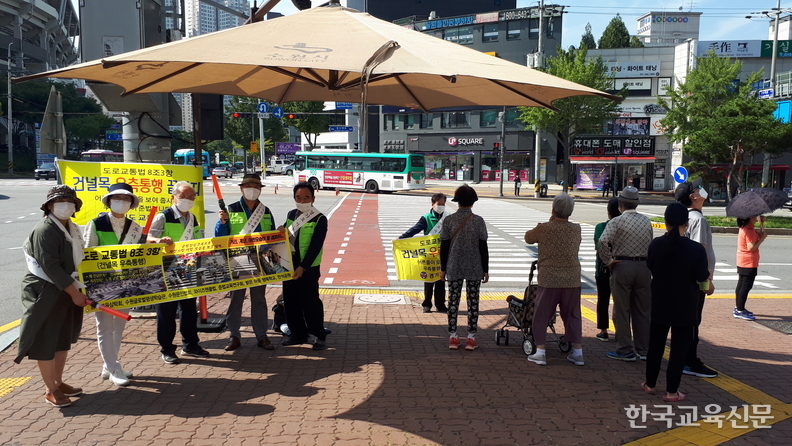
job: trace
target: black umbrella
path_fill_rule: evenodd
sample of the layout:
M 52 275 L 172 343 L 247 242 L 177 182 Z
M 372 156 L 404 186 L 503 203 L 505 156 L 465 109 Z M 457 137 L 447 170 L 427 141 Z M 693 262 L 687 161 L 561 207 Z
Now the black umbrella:
M 728 203 L 726 210 L 727 216 L 745 219 L 764 214 L 770 213 L 777 209 L 782 208 L 785 203 L 789 200 L 786 194 L 780 190 L 768 188 L 759 188 L 755 189 L 750 189 L 740 194 Z

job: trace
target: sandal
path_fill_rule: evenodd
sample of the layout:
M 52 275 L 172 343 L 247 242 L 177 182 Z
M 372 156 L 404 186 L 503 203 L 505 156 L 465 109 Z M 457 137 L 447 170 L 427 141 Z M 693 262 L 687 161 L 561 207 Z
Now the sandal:
M 684 393 L 678 391 L 676 397 L 672 397 L 664 396 L 662 397 L 663 401 L 670 402 L 680 402 L 685 400 L 685 394 L 682 394 Z
M 642 389 L 646 394 L 655 395 L 656 393 L 655 389 L 651 388 L 650 388 L 645 382 L 641 384 L 641 387 Z

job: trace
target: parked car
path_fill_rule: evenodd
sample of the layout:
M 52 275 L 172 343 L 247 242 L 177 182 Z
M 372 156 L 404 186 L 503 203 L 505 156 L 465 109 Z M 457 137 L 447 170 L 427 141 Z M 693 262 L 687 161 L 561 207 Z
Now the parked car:
M 786 189 L 782 189 L 787 193 L 788 200 L 783 206 L 783 208 L 792 211 L 792 188 L 784 188 Z
M 284 166 L 282 171 L 285 175 L 290 176 L 292 176 L 294 172 L 295 168 L 294 164 L 290 164 L 286 166 Z
M 43 163 L 41 166 L 34 170 L 34 176 L 35 180 L 46 179 L 44 180 L 52 179 L 56 179 L 56 167 L 54 163 Z
M 218 177 L 229 178 L 233 178 L 233 173 L 225 166 L 220 166 L 213 169 L 212 174 Z

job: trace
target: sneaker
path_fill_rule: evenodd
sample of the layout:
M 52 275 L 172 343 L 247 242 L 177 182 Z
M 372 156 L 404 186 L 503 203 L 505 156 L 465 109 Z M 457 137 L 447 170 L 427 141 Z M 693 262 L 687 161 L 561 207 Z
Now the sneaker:
M 754 313 L 746 309 L 744 310 L 742 310 L 746 313 L 752 316 L 754 316 Z
M 101 373 L 101 378 L 105 380 L 109 379 L 111 372 L 104 368 L 103 369 Z M 133 377 L 133 372 L 123 371 L 122 372 L 126 378 L 130 378 Z
M 326 347 L 326 341 L 324 340 L 316 339 L 312 346 L 312 350 L 324 350 Z
M 423 307 L 423 313 L 430 313 L 431 311 L 431 307 L 427 306 L 423 306 L 422 309 Z
M 608 352 L 607 357 L 618 360 L 627 361 L 635 361 L 637 358 L 635 354 L 636 353 L 631 352 L 627 354 L 620 354 L 616 352 Z
M 531 362 L 533 362 L 539 365 L 546 365 L 546 355 L 544 354 L 531 354 L 533 355 L 528 355 L 527 360 Z
M 479 347 L 477 342 L 475 338 L 466 338 L 465 350 L 471 351 L 476 349 Z
M 583 366 L 584 364 L 583 355 L 577 355 L 571 354 L 567 356 L 568 360 L 578 366 Z
M 175 351 L 174 353 L 163 353 L 162 356 L 163 361 L 168 364 L 179 364 L 180 362 L 179 358 L 175 355 Z
M 646 355 L 642 355 L 638 354 L 637 357 L 639 359 L 643 361 L 646 361 L 647 360 L 647 356 Z
M 609 336 L 607 332 L 605 333 L 597 333 L 596 336 L 597 339 L 604 342 L 608 342 L 609 340 Z
M 181 351 L 182 355 L 190 356 L 195 357 L 202 357 L 204 358 L 209 357 L 209 352 L 200 347 L 201 346 L 195 345 L 197 346 L 187 346 L 183 347 Z
M 718 376 L 718 372 L 715 371 L 709 368 L 706 365 L 702 364 L 695 367 L 685 366 L 683 370 L 683 374 L 694 376 L 708 378 L 713 378 Z
M 127 386 L 130 382 L 128 378 L 124 374 L 122 370 L 115 370 L 110 373 L 109 379 L 114 385 L 119 386 Z
M 733 313 L 733 317 L 735 318 L 752 321 L 755 320 L 755 317 L 744 310 L 742 311 L 734 309 Z
M 460 340 L 458 336 L 453 336 L 449 338 L 449 349 L 457 350 L 459 348 L 460 344 Z

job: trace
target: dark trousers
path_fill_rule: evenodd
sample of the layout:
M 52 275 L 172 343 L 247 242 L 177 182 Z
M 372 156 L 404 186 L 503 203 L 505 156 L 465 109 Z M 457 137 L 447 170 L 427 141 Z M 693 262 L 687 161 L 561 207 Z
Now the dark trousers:
M 736 306 L 737 310 L 744 311 L 748 295 L 752 288 L 757 274 L 758 268 L 744 268 L 738 267 L 738 273 L 739 277 L 735 292 L 736 294 Z
M 705 291 L 699 291 L 699 300 L 697 312 L 697 322 L 695 326 L 691 343 L 686 356 L 685 365 L 694 368 L 701 366 L 704 363 L 697 357 L 697 348 L 699 341 L 699 327 L 702 321 L 702 314 L 706 296 Z
M 432 307 L 432 298 L 434 294 L 435 309 L 441 309 L 445 308 L 445 282 L 440 280 L 433 282 L 424 282 L 424 294 L 425 298 L 422 304 L 423 307 Z
M 305 339 L 311 334 L 322 340 L 326 340 L 326 334 L 324 328 L 324 315 L 323 304 L 319 296 L 319 283 L 320 271 L 318 266 L 307 269 L 299 279 L 283 281 L 283 298 L 285 314 L 288 326 L 291 332 L 291 337 L 298 340 Z
M 610 186 L 604 186 L 602 192 L 602 197 L 608 197 L 611 189 Z M 615 197 L 615 194 L 614 195 Z
M 649 387 L 656 387 L 669 330 L 671 331 L 670 357 L 666 373 L 666 393 L 676 393 L 680 384 L 687 351 L 692 341 L 694 326 L 673 326 L 663 325 L 652 322 L 650 328 L 649 350 L 647 354 L 646 375 L 646 382 Z
M 184 347 L 194 347 L 198 346 L 199 340 L 197 332 L 197 319 L 196 302 L 197 298 L 190 298 L 181 300 L 155 304 L 157 320 L 157 340 L 161 347 L 161 353 L 175 354 L 176 347 L 173 343 L 176 332 L 176 318 L 178 309 L 179 323 L 179 330 L 182 336 L 182 342 Z
M 597 302 L 596 306 L 597 316 L 597 329 L 609 329 L 609 306 L 611 294 L 610 279 L 610 273 L 606 274 L 601 274 L 595 277 L 597 289 Z

